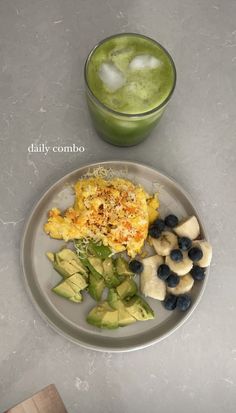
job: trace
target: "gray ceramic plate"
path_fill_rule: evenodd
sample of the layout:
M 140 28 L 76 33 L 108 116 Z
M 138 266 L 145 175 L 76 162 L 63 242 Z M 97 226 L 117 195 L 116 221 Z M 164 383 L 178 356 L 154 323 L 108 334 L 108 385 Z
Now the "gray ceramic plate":
M 161 205 L 160 210 L 162 216 L 172 212 L 181 217 L 196 214 L 201 225 L 201 236 L 207 239 L 207 235 L 201 220 L 190 198 L 178 184 L 163 174 L 147 166 L 131 162 L 113 161 L 85 166 L 65 176 L 57 182 L 44 194 L 35 207 L 28 220 L 23 238 L 21 256 L 23 271 L 27 289 L 34 303 L 42 316 L 55 330 L 74 342 L 91 349 L 116 352 L 129 351 L 146 347 L 163 339 L 183 324 L 194 310 L 199 302 L 205 286 L 207 277 L 203 283 L 196 283 L 191 291 L 193 302 L 191 307 L 186 313 L 182 313 L 177 310 L 171 313 L 165 310 L 160 302 L 152 299 L 148 300 L 156 315 L 154 320 L 139 322 L 127 327 L 114 330 L 101 330 L 86 323 L 86 315 L 95 303 L 87 294 L 82 304 L 75 304 L 58 297 L 50 290 L 61 278 L 52 267 L 45 255 L 45 251 L 57 251 L 64 242 L 51 239 L 43 232 L 43 225 L 47 218 L 47 213 L 50 208 L 57 207 L 64 209 L 73 203 L 73 194 L 71 185 L 83 175 L 89 169 L 93 169 L 99 165 L 116 170 L 118 174 L 124 172 L 126 177 L 142 185 L 150 192 L 158 190 Z

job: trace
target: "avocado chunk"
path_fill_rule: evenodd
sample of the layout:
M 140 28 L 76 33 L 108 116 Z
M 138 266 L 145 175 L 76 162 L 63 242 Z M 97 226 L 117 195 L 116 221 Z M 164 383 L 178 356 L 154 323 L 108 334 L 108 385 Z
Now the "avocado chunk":
M 100 328 L 113 329 L 118 328 L 119 324 L 118 319 L 118 311 L 113 309 L 108 303 L 109 302 L 105 301 L 99 304 L 90 311 L 87 317 L 87 322 L 90 324 Z
M 46 255 L 51 262 L 54 263 L 55 259 L 55 254 L 51 252 L 47 252 Z
M 63 249 L 56 253 L 55 256 L 55 260 L 58 266 L 68 273 L 67 277 L 68 276 L 78 272 L 84 275 L 88 275 L 86 269 L 80 259 L 75 252 L 67 248 L 63 248 Z
M 88 290 L 92 298 L 97 301 L 100 301 L 105 287 L 105 282 L 103 278 L 99 276 L 97 276 L 92 273 L 90 273 L 89 278 L 89 285 Z
M 89 258 L 85 259 L 85 265 L 87 265 L 90 271 L 95 275 L 103 276 L 103 264 L 102 259 L 101 259 L 97 257 L 87 257 Z
M 64 248 L 62 249 L 56 253 L 57 257 L 61 260 L 66 261 L 70 261 L 75 258 L 77 258 L 76 254 L 70 249 L 68 248 Z
M 120 257 L 118 257 L 115 261 L 116 270 L 119 276 L 127 276 L 131 277 L 135 275 L 134 274 L 132 271 L 130 271 L 128 263 L 124 258 Z
M 69 300 L 76 303 L 81 303 L 79 302 L 83 301 L 83 297 L 81 293 L 79 292 L 73 296 L 69 298 Z
M 109 247 L 102 244 L 99 244 L 92 241 L 90 241 L 88 247 L 88 251 L 90 254 L 102 259 L 104 259 L 108 258 L 111 254 L 112 252 L 110 248 Z
M 67 278 L 51 289 L 55 293 L 74 302 L 81 302 L 83 299 L 81 292 L 81 290 L 85 289 L 88 285 L 83 276 L 84 275 L 78 274 L 80 273 L 76 273 L 71 276 Z
M 63 249 L 56 253 L 47 252 L 47 256 L 52 263 L 55 270 L 64 278 L 65 278 L 69 277 L 75 273 L 80 273 L 87 277 L 87 273 L 86 269 L 79 258 L 76 254 L 76 253 L 71 250 L 67 248 L 63 248 Z
M 120 280 L 118 276 L 115 273 L 113 265 L 113 261 L 112 258 L 106 258 L 103 262 L 103 276 L 107 287 L 115 287 L 119 285 L 121 281 Z
M 79 292 L 75 292 L 73 288 L 66 282 L 68 281 L 63 281 L 60 283 L 52 289 L 53 292 L 62 297 L 74 302 L 78 303 L 82 301 L 83 299 L 82 294 L 78 291 Z
M 150 306 L 149 305 L 145 300 L 138 296 L 135 296 L 131 298 L 131 299 L 124 302 L 125 306 L 125 308 L 129 313 L 131 315 L 137 320 L 143 321 L 146 320 L 153 319 L 154 317 L 154 313 Z
M 119 326 L 123 327 L 133 323 L 137 321 L 136 320 L 126 309 L 124 304 L 120 298 L 118 294 L 114 289 L 110 289 L 109 291 L 108 298 L 108 302 L 112 308 L 118 310 L 118 314 Z
M 52 291 L 58 295 L 59 295 L 65 298 L 70 298 L 75 295 L 75 293 L 73 289 L 71 287 L 66 281 L 63 281 L 61 282 L 53 288 L 52 287 Z
M 137 292 L 137 286 L 134 280 L 132 279 L 127 279 L 121 283 L 116 289 L 121 299 L 128 298 L 134 296 Z
M 87 283 L 82 275 L 78 273 L 75 273 L 70 277 L 65 280 L 70 286 L 74 291 L 75 293 L 79 292 L 87 287 L 88 284 Z

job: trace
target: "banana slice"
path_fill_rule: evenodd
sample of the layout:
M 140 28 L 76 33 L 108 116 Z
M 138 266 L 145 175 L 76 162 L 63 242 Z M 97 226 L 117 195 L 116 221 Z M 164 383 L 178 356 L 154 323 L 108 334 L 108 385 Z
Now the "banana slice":
M 200 227 L 197 218 L 194 216 L 188 217 L 190 218 L 185 219 L 181 222 L 174 228 L 174 232 L 180 237 L 187 237 L 191 239 L 192 240 L 196 239 L 199 236 L 200 232 Z
M 183 276 L 190 272 L 190 271 L 193 266 L 193 262 L 189 259 L 188 254 L 186 251 L 183 251 L 183 260 L 179 262 L 173 261 L 170 256 L 167 256 L 165 262 L 173 272 L 180 276 Z
M 203 256 L 197 263 L 197 265 L 204 268 L 209 266 L 211 262 L 212 256 L 212 246 L 205 240 L 197 240 L 192 243 L 193 245 L 198 247 L 202 250 Z
M 194 280 L 190 274 L 186 274 L 180 278 L 180 282 L 179 283 L 176 287 L 172 288 L 171 287 L 167 287 L 167 292 L 168 292 L 174 295 L 178 295 L 183 294 L 188 292 L 192 289 L 194 282 Z
M 142 260 L 144 267 L 143 271 L 140 277 L 140 287 L 141 291 L 146 297 L 150 297 L 162 301 L 165 299 L 166 293 L 166 286 L 165 282 L 158 278 L 157 274 L 157 270 L 160 265 L 163 264 L 164 260 L 162 256 L 154 255 L 156 256 L 149 257 Z
M 160 237 L 160 238 L 157 239 L 151 238 L 152 244 L 154 248 L 158 255 L 165 256 L 169 255 L 172 249 L 178 247 L 178 241 L 177 236 L 173 233 L 169 231 L 163 231 Z

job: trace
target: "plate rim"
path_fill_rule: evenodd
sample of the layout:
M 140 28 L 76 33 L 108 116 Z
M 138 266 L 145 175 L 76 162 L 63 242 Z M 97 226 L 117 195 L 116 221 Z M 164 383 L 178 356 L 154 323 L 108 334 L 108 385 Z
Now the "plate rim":
M 195 202 L 192 197 L 173 177 L 165 173 L 161 170 L 142 162 L 138 162 L 127 160 L 107 160 L 98 162 L 84 164 L 78 168 L 72 170 L 62 176 L 47 188 L 37 199 L 32 208 L 30 213 L 26 219 L 24 224 L 20 246 L 20 269 L 26 291 L 29 298 L 43 320 L 56 332 L 61 336 L 67 339 L 75 344 L 87 349 L 102 352 L 109 352 L 114 353 L 129 352 L 147 348 L 162 341 L 174 333 L 179 328 L 184 325 L 191 316 L 198 306 L 201 300 L 206 288 L 210 273 L 210 267 L 207 268 L 205 278 L 203 282 L 201 290 L 191 308 L 184 318 L 178 322 L 175 326 L 165 333 L 158 337 L 140 345 L 134 345 L 111 347 L 105 345 L 101 346 L 86 343 L 78 338 L 77 340 L 62 330 L 50 319 L 37 302 L 32 291 L 27 282 L 26 270 L 24 262 L 24 248 L 28 230 L 32 219 L 43 198 L 47 196 L 54 187 L 71 176 L 73 174 L 79 173 L 79 171 L 85 168 L 94 168 L 100 166 L 104 166 L 108 164 L 120 165 L 125 163 L 127 167 L 131 166 L 144 167 L 153 172 L 157 173 L 172 182 L 179 191 L 185 196 L 196 212 L 201 224 L 204 234 L 204 238 L 209 241 L 208 233 L 205 224 L 197 207 L 195 207 Z

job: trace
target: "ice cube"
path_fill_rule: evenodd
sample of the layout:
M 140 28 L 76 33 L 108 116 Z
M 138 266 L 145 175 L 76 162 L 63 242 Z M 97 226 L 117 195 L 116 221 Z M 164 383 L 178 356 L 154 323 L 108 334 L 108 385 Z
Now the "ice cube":
M 147 68 L 152 69 L 159 67 L 161 65 L 161 61 L 156 58 L 156 57 L 150 55 L 146 55 L 145 54 L 141 55 L 138 55 L 133 58 L 129 65 L 129 68 L 132 70 L 139 70 Z
M 111 53 L 110 54 L 111 57 L 116 56 L 121 56 L 122 54 L 122 57 L 126 57 L 127 55 L 130 56 L 130 54 L 134 52 L 134 49 L 130 47 L 123 47 L 121 48 L 116 48 L 112 49 Z
M 125 79 L 122 73 L 114 64 L 110 63 L 102 63 L 100 66 L 99 71 L 98 73 L 100 78 L 107 88 L 112 92 L 114 92 L 120 88 L 125 84 Z

